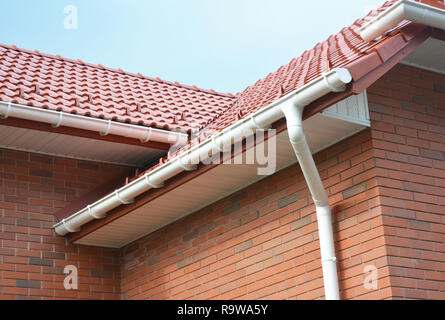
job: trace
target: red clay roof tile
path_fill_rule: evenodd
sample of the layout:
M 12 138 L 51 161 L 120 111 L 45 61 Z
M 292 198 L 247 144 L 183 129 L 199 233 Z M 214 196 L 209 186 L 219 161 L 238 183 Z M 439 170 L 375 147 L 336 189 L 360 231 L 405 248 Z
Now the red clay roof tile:
M 100 118 L 170 130 L 175 130 L 186 132 L 203 128 L 209 120 L 215 117 L 232 104 L 234 99 L 234 95 L 221 93 L 148 77 L 138 74 L 127 73 L 120 69 L 116 70 L 86 63 L 80 60 L 75 60 L 31 51 L 11 46 L 0 44 L 0 101 L 10 101 L 35 107 L 80 114 Z M 191 110 L 184 121 L 175 122 L 171 121 L 172 113 L 180 114 Z
M 247 88 L 237 96 L 237 102 L 236 107 L 230 108 L 207 126 L 204 130 L 210 130 L 217 133 L 240 119 L 238 111 L 242 111 L 242 118 L 244 118 L 269 104 L 283 96 L 301 87 L 320 76 L 324 73 L 334 68 L 344 67 L 355 60 L 367 54 L 367 51 L 386 39 L 384 36 L 380 41 L 372 42 L 366 42 L 361 39 L 358 28 L 386 9 L 397 1 L 393 0 L 387 2 L 380 8 L 372 11 L 365 17 L 356 21 L 352 26 L 343 29 L 338 33 L 329 37 L 326 41 L 317 44 L 313 49 L 305 51 L 302 55 L 294 59 L 289 63 L 281 67 L 253 85 Z
M 206 140 L 229 126 L 277 100 L 281 97 L 301 87 L 332 69 L 345 67 L 361 58 L 365 57 L 371 53 L 373 48 L 381 44 L 396 34 L 388 33 L 376 41 L 366 42 L 360 37 L 358 29 L 398 1 L 390 0 L 377 9 L 370 12 L 363 18 L 356 21 L 349 27 L 344 28 L 338 33 L 330 36 L 326 41 L 319 43 L 312 49 L 306 51 L 301 55 L 246 89 L 237 95 L 231 107 L 223 111 L 215 118 L 209 120 L 205 128 L 199 132 L 199 136 L 192 139 L 189 144 L 172 154 L 163 161 L 170 160 L 179 154 L 189 149 L 200 142 Z M 410 22 L 404 21 L 396 27 L 395 32 Z M 145 171 L 141 172 L 134 179 L 159 166 L 159 164 Z M 418 2 L 438 2 L 434 0 L 422 1 Z

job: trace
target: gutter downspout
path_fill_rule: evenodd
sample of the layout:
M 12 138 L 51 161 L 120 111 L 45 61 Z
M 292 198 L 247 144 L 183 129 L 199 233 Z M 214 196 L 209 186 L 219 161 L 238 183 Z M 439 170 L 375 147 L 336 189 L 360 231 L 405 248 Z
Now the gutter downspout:
M 293 148 L 316 207 L 316 211 L 318 227 L 323 277 L 326 300 L 339 300 L 339 290 L 334 241 L 330 206 L 328 196 L 325 190 L 304 133 L 303 128 L 303 114 L 305 106 L 309 104 L 304 97 L 296 96 L 286 101 L 281 105 L 281 109 L 286 119 L 287 128 L 290 142 Z M 339 69 L 339 76 L 344 84 L 339 86 L 333 86 L 326 79 L 326 85 L 330 88 L 331 92 L 340 92 L 346 89 L 345 84 L 352 81 L 352 75 L 345 69 Z
M 139 139 L 142 142 L 154 141 L 169 144 L 177 148 L 186 144 L 188 140 L 188 135 L 183 133 L 169 131 L 142 126 L 101 119 L 44 109 L 7 102 L 0 101 L 0 119 L 5 119 L 8 117 L 12 117 L 40 122 L 47 123 L 54 127 L 64 126 L 98 132 L 99 134 L 104 135 L 112 134 L 129 138 Z
M 319 231 L 320 246 L 326 299 L 339 299 L 339 294 L 330 207 L 328 199 L 304 135 L 302 128 L 302 115 L 305 106 L 331 92 L 338 92 L 346 90 L 346 86 L 352 79 L 351 75 L 347 69 L 339 69 L 335 68 L 304 86 L 272 103 L 268 106 L 241 120 L 200 144 L 179 155 L 174 159 L 158 167 L 119 189 L 54 225 L 56 233 L 63 236 L 71 232 L 78 232 L 82 226 L 92 220 L 105 217 L 107 212 L 123 204 L 131 203 L 135 197 L 153 188 L 160 188 L 166 180 L 186 170 L 195 170 L 199 161 L 211 157 L 233 143 L 234 138 L 249 130 L 255 130 L 267 127 L 281 118 L 286 117 L 290 140 L 298 159 L 316 206 Z
M 292 101 L 283 105 L 282 109 L 286 119 L 289 137 L 290 141 L 295 153 L 316 207 L 316 212 L 317 218 L 323 276 L 325 295 L 326 300 L 339 300 L 339 292 L 335 252 L 331 216 L 331 211 L 327 194 L 324 188 L 303 131 L 303 122 L 302 120 L 304 108 L 303 104 L 299 106 L 297 101 Z
M 371 41 L 398 25 L 402 21 L 407 20 L 424 25 L 441 29 L 445 29 L 445 10 L 411 0 L 400 0 L 359 29 L 361 38 L 366 41 Z

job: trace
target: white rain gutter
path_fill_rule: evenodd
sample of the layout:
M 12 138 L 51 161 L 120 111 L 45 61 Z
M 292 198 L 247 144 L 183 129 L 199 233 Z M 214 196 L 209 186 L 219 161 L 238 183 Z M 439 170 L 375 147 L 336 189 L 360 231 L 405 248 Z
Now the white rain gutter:
M 366 41 L 371 41 L 375 39 L 396 26 L 401 22 L 405 20 L 409 20 L 413 22 L 441 29 L 445 29 L 445 10 L 440 9 L 429 5 L 409 0 L 400 0 L 359 29 L 361 38 Z
M 54 127 L 64 126 L 69 127 L 97 132 L 103 136 L 110 134 L 130 138 L 138 139 L 144 143 L 150 141 L 160 142 L 172 145 L 176 148 L 185 145 L 188 140 L 187 134 L 175 132 L 141 126 L 94 118 L 62 112 L 21 105 L 9 102 L 0 101 L 0 119 L 4 119 L 11 117 L 47 123 Z
M 134 198 L 150 189 L 162 187 L 163 182 L 185 170 L 194 170 L 199 162 L 220 152 L 227 146 L 231 146 L 235 138 L 253 130 L 264 129 L 285 116 L 287 121 L 290 139 L 307 182 L 316 206 L 326 299 L 339 299 L 338 284 L 335 257 L 331 215 L 328 199 L 302 130 L 302 114 L 305 106 L 331 92 L 337 92 L 345 90 L 345 85 L 353 79 L 347 69 L 334 69 L 307 84 L 303 87 L 281 98 L 263 109 L 223 130 L 212 138 L 194 147 L 166 163 L 156 168 L 128 184 L 54 225 L 56 233 L 63 236 L 70 232 L 78 232 L 82 226 L 92 220 L 105 217 L 107 212 L 121 205 L 133 202 Z

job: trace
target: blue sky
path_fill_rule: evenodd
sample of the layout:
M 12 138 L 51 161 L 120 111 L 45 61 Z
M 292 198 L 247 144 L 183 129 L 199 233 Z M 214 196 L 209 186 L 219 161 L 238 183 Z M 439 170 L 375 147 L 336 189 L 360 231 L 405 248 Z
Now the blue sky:
M 105 0 L 0 0 L 0 11 L 2 15 L 0 22 L 0 42 L 28 49 L 54 54 L 121 69 L 128 71 L 224 92 L 237 93 L 257 81 L 332 34 L 349 25 L 373 8 L 383 4 L 383 0 L 324 0 L 318 1 L 296 0 Z M 63 10 L 68 4 L 77 7 L 78 29 L 66 29 L 63 24 L 67 16 Z

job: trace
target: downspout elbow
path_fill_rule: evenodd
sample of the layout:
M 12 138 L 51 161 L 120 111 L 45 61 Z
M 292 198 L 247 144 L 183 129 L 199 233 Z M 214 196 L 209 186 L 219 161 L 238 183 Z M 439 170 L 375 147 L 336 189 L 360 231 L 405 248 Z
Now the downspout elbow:
M 302 142 L 305 138 L 303 130 L 302 118 L 304 107 L 300 106 L 293 100 L 287 101 L 283 104 L 282 109 L 283 114 L 285 115 L 288 132 L 289 137 L 290 141 L 293 146 Z
M 289 101 L 282 106 L 282 111 L 285 116 L 288 130 L 289 139 L 296 155 L 302 171 L 313 199 L 317 207 L 325 206 L 329 206 L 329 201 L 312 156 L 312 154 L 307 143 L 303 128 L 303 119 L 302 121 L 304 107 L 293 101 Z

